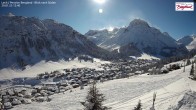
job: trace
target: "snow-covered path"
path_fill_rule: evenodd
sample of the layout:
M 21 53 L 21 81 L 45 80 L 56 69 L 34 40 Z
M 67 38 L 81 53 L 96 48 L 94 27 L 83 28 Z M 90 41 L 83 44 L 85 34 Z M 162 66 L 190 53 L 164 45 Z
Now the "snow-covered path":
M 171 106 L 176 104 L 177 101 L 183 96 L 185 92 L 189 91 L 190 89 L 194 90 L 196 88 L 190 83 L 195 83 L 188 79 L 188 75 L 190 70 L 190 66 L 188 66 L 185 73 L 181 72 L 184 70 L 180 69 L 175 71 L 173 71 L 168 74 L 160 75 L 146 75 L 134 76 L 128 79 L 126 79 L 128 78 L 109 81 L 102 83 L 98 83 L 98 87 L 99 87 L 101 92 L 105 95 L 107 100 L 106 100 L 104 104 L 108 106 L 112 107 L 112 110 L 129 110 L 134 108 L 134 107 L 137 103 L 139 99 L 141 100 L 143 109 L 145 110 L 149 110 L 152 104 L 152 96 L 155 91 L 157 94 L 157 98 L 155 104 L 156 109 L 159 110 L 165 110 Z M 68 92 L 70 91 L 65 92 L 65 94 L 62 93 L 53 95 L 52 97 L 52 101 L 50 102 L 37 103 L 35 102 L 29 105 L 20 105 L 13 108 L 13 110 L 68 110 L 81 110 L 82 108 L 80 102 L 83 101 L 86 95 L 88 88 L 86 86 L 84 90 L 80 90 L 79 88 L 73 90 L 73 92 Z

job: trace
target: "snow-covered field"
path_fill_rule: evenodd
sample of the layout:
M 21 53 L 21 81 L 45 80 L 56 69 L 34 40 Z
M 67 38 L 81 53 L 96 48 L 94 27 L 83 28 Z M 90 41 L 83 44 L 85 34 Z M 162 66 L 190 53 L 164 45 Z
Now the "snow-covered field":
M 42 61 L 32 66 L 26 66 L 26 69 L 24 70 L 14 70 L 10 68 L 2 69 L 0 71 L 0 80 L 5 79 L 10 79 L 24 77 L 34 77 L 38 74 L 46 72 L 50 72 L 52 71 L 70 68 L 82 68 L 87 67 L 89 68 L 100 69 L 101 64 L 107 63 L 111 63 L 107 61 L 102 61 L 99 59 L 94 58 L 94 62 L 86 62 L 82 60 L 80 63 L 77 58 L 68 62 L 69 61 L 60 60 L 59 62 L 55 62 L 49 61 L 48 62 Z
M 188 77 L 190 70 L 190 66 L 186 66 L 186 72 L 183 72 L 183 69 L 173 71 L 168 74 L 158 75 L 147 75 L 145 74 L 137 76 L 133 76 L 129 78 L 113 80 L 102 83 L 98 83 L 97 85 L 101 92 L 105 95 L 107 100 L 103 103 L 107 106 L 112 107 L 112 110 L 129 110 L 133 109 L 136 104 L 137 104 L 138 100 L 141 100 L 143 110 L 149 110 L 152 105 L 152 96 L 155 91 L 157 94 L 155 105 L 155 110 L 164 110 L 178 108 L 174 110 L 196 110 L 196 99 L 192 96 L 192 103 L 186 100 L 189 95 L 183 98 L 184 94 L 190 91 L 196 91 L 196 82 L 189 79 Z M 78 89 L 80 88 L 73 89 L 73 92 L 68 91 L 63 94 L 63 93 L 52 95 L 52 102 L 46 102 L 40 103 L 34 102 L 28 105 L 19 105 L 14 107 L 13 110 L 81 110 L 83 106 L 79 103 L 84 100 L 87 94 L 88 86 L 83 90 Z M 178 103 L 181 99 L 185 100 L 184 103 Z
M 151 60 L 153 59 L 160 60 L 160 58 L 146 54 L 147 53 L 143 53 L 143 55 L 142 53 L 140 57 L 130 56 L 131 58 L 138 59 Z

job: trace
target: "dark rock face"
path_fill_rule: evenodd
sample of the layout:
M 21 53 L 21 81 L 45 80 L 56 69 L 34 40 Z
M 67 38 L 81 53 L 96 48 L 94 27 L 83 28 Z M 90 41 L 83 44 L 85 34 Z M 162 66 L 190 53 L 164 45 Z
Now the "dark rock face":
M 98 47 L 84 36 L 73 29 L 71 27 L 61 23 L 57 23 L 56 21 L 49 19 L 44 20 L 40 20 L 36 18 L 30 18 L 19 16 L 0 16 L 0 21 L 1 19 L 0 25 L 1 29 L 0 30 L 0 49 L 1 47 L 0 54 L 0 68 L 9 67 L 17 67 L 24 66 L 30 64 L 34 64 L 42 60 L 47 60 L 45 61 L 53 60 L 66 59 L 75 57 L 79 55 L 89 55 L 95 57 L 101 58 L 105 56 L 109 56 L 109 52 Z
M 127 45 L 121 46 L 119 50 L 120 53 L 124 56 L 137 56 L 137 57 L 141 56 L 142 52 L 133 44 L 129 44 Z

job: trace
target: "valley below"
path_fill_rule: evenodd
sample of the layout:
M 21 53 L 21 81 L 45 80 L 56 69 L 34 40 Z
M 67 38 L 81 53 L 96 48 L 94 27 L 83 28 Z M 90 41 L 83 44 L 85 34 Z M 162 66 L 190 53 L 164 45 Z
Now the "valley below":
M 94 107 L 95 103 L 88 101 L 99 96 L 103 96 L 99 104 L 108 107 L 112 110 L 142 110 L 140 109 L 134 109 L 137 105 L 144 110 L 196 110 L 196 86 L 195 82 L 196 78 L 196 62 L 195 35 L 189 35 L 177 40 L 173 38 L 170 34 L 152 26 L 150 23 L 141 19 L 134 19 L 126 26 L 109 29 L 104 29 L 90 30 L 86 33 L 82 34 L 67 24 L 60 23 L 52 19 L 40 19 L 36 17 L 15 16 L 11 13 L 0 16 L 0 37 L 0 108 L 4 110 L 10 109 L 15 110 L 81 110 L 85 107 L 90 108 Z M 93 88 L 101 93 L 97 96 L 92 92 L 88 92 Z M 87 110 L 105 110 L 103 106 L 103 109 L 84 109 Z
M 186 66 L 185 72 L 183 72 L 183 68 L 175 70 L 170 71 L 166 74 L 154 74 L 151 69 L 145 71 L 138 71 L 143 69 L 140 67 L 144 68 L 146 64 L 150 65 L 156 62 L 147 60 L 135 61 L 123 62 L 115 63 L 103 61 L 96 59 L 93 63 L 88 61 L 79 61 L 75 59 L 72 63 L 65 64 L 60 68 L 54 68 L 47 72 L 40 74 L 35 74 L 31 76 L 23 74 L 20 78 L 18 73 L 12 73 L 14 77 L 14 74 L 19 77 L 15 78 L 11 77 L 9 78 L 0 80 L 1 84 L 1 94 L 4 94 L 6 92 L 8 98 L 7 102 L 10 102 L 12 100 L 16 100 L 21 103 L 13 104 L 13 101 L 11 102 L 13 106 L 11 108 L 14 110 L 38 110 L 63 110 L 61 109 L 69 110 L 80 110 L 83 108 L 80 102 L 84 101 L 88 91 L 91 81 L 96 80 L 98 89 L 105 95 L 106 100 L 104 103 L 105 106 L 111 107 L 112 110 L 128 110 L 134 108 L 139 100 L 141 100 L 143 110 L 149 110 L 152 105 L 152 97 L 154 92 L 157 95 L 155 105 L 155 109 L 162 110 L 193 110 L 196 106 L 195 101 L 196 99 L 191 95 L 195 94 L 195 87 L 196 89 L 195 81 L 189 79 L 189 75 L 191 66 Z M 164 66 L 168 67 L 168 65 L 183 64 L 182 60 Z M 53 66 L 54 65 L 46 65 L 44 71 Z M 16 97 L 14 94 L 17 90 L 20 95 Z M 31 67 L 30 67 L 25 70 L 27 74 Z M 38 66 L 33 68 L 34 71 L 37 68 L 42 68 Z M 135 69 L 133 72 L 133 67 Z M 191 98 L 193 100 L 188 100 Z M 10 93 L 15 92 L 12 94 Z

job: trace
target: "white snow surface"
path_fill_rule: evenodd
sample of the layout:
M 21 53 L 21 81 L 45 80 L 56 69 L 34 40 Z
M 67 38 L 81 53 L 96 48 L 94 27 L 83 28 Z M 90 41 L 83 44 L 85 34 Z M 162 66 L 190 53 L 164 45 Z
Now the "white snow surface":
M 160 58 L 146 54 L 147 53 L 143 53 L 143 55 L 142 53 L 140 57 L 133 56 L 129 56 L 135 59 L 141 59 L 150 60 L 155 59 L 160 60 Z
M 170 108 L 175 108 L 180 100 L 185 100 L 184 102 L 189 102 L 191 101 L 186 101 L 187 96 L 183 94 L 190 94 L 190 91 L 196 91 L 196 86 L 195 81 L 188 79 L 191 65 L 186 67 L 186 72 L 183 72 L 183 69 L 176 70 L 171 72 L 167 74 L 159 75 L 147 75 L 145 74 L 137 76 L 133 76 L 129 78 L 113 80 L 102 83 L 98 83 L 97 85 L 101 92 L 105 95 L 107 100 L 103 104 L 107 106 L 112 107 L 112 110 L 130 110 L 134 108 L 139 100 L 141 100 L 143 110 L 149 110 L 152 105 L 152 97 L 154 92 L 158 93 L 157 94 L 155 105 L 155 110 L 166 110 Z M 13 110 L 82 110 L 83 106 L 79 103 L 84 100 L 87 94 L 88 86 L 83 90 L 78 89 L 80 88 L 73 89 L 73 92 L 68 91 L 64 93 L 56 94 L 52 96 L 52 101 L 48 102 L 38 103 L 34 102 L 28 105 L 19 105 L 14 107 Z M 175 110 L 195 110 L 194 105 L 195 107 L 196 101 L 192 99 L 192 106 L 186 103 L 181 105 L 179 109 Z
M 83 67 L 98 69 L 103 69 L 99 67 L 102 65 L 100 64 L 107 63 L 111 63 L 107 61 L 103 61 L 99 59 L 95 58 L 93 63 L 89 62 L 86 62 L 82 60 L 80 63 L 77 58 L 73 60 L 72 60 L 68 62 L 68 61 L 61 60 L 57 62 L 49 61 L 48 62 L 42 61 L 32 66 L 27 65 L 25 70 L 20 70 L 14 69 L 16 70 L 9 68 L 1 69 L 0 72 L 0 80 L 5 79 L 10 79 L 24 77 L 34 77 L 38 74 L 46 72 L 50 72 L 52 71 L 65 69 L 74 68 L 85 68 Z

